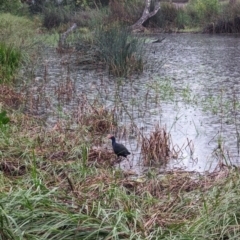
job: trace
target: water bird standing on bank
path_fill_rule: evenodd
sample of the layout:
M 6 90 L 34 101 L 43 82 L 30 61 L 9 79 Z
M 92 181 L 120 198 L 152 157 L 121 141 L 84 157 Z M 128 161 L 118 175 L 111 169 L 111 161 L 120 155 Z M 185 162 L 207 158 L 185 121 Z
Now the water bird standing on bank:
M 111 135 L 109 135 L 108 138 L 112 140 L 112 145 L 114 153 L 119 157 L 120 156 L 126 157 L 131 154 L 123 144 L 121 144 L 117 143 L 115 137 Z

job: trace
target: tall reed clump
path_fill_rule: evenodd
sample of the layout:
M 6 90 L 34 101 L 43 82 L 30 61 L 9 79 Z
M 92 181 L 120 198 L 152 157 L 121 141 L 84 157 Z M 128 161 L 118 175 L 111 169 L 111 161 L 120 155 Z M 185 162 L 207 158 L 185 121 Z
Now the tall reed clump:
M 144 136 L 142 140 L 141 151 L 143 155 L 143 162 L 144 166 L 165 165 L 167 164 L 170 158 L 170 148 L 171 142 L 170 135 L 166 132 L 165 128 L 161 128 L 161 127 L 157 125 L 154 131 L 150 134 L 149 138 L 145 137 Z
M 22 59 L 22 55 L 20 50 L 11 46 L 8 46 L 4 43 L 0 43 L 0 66 L 1 64 L 0 73 L 0 83 L 8 83 L 13 79 L 14 75 L 19 67 Z
M 142 57 L 143 53 L 143 49 L 142 45 L 143 43 L 138 37 L 133 37 L 129 31 L 125 28 L 117 26 L 111 26 L 106 28 L 99 28 L 96 34 L 95 40 L 95 44 L 97 49 L 99 53 L 99 57 L 105 62 L 109 69 L 110 73 L 116 76 L 127 76 L 134 72 L 141 72 L 143 69 L 143 61 Z

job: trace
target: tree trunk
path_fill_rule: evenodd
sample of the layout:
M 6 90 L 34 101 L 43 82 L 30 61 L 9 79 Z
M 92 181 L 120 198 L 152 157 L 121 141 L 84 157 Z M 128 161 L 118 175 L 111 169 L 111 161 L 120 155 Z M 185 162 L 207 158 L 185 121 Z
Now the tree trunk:
M 134 24 L 130 27 L 132 29 L 130 30 L 136 31 L 143 28 L 143 23 L 147 21 L 147 20 L 153 16 L 159 11 L 160 7 L 160 3 L 159 1 L 155 3 L 154 9 L 151 13 L 150 11 L 150 7 L 151 3 L 152 0 L 145 0 L 145 8 L 140 19 Z
M 77 27 L 77 25 L 78 24 L 74 23 L 73 24 L 67 31 L 60 35 L 58 46 L 59 50 L 60 50 L 66 47 L 66 39 L 70 33 L 74 31 Z

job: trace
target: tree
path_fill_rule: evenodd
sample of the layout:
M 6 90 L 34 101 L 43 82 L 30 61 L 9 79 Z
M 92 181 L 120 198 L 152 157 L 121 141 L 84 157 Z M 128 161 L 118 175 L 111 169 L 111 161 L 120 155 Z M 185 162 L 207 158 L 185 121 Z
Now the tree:
M 159 1 L 155 1 L 154 8 L 154 10 L 152 11 L 150 11 L 151 4 L 152 0 L 145 0 L 145 7 L 141 17 L 137 22 L 130 27 L 133 31 L 137 31 L 142 29 L 143 27 L 143 23 L 147 21 L 147 20 L 153 16 L 159 11 L 160 7 L 160 3 Z

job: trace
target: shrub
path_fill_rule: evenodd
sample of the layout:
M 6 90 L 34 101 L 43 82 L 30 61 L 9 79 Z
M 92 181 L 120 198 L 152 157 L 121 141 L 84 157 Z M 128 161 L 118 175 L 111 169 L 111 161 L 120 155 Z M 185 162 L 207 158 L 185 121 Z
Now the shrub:
M 161 8 L 158 12 L 151 20 L 151 22 L 153 22 L 159 27 L 167 27 L 173 24 L 175 21 L 177 17 L 177 10 L 175 6 L 173 4 L 169 3 L 163 3 L 162 5 L 161 3 Z
M 192 18 L 193 22 L 197 24 L 204 24 L 210 21 L 213 21 L 217 16 L 219 12 L 220 7 L 219 2 L 218 0 L 191 0 L 188 5 L 187 8 L 188 13 Z
M 6 14 L 0 14 L 0 42 L 7 42 L 7 43 L 15 48 L 19 48 L 21 47 L 23 49 L 28 50 L 33 43 L 35 38 L 35 35 L 36 27 L 33 22 L 26 18 L 12 15 L 8 13 Z
M 11 81 L 16 71 L 20 65 L 21 60 L 22 56 L 20 51 L 16 49 L 11 46 L 8 46 L 4 43 L 0 43 L 0 83 L 5 83 Z
M 143 66 L 142 57 L 142 41 L 137 38 L 130 35 L 129 31 L 121 27 L 117 26 L 112 26 L 105 29 L 101 28 L 97 31 L 95 39 L 96 39 L 96 47 L 99 51 L 99 55 L 108 66 L 111 73 L 117 76 L 125 76 L 129 74 L 134 71 L 142 71 Z
M 240 3 L 236 3 L 234 4 L 225 4 L 222 6 L 222 10 L 218 17 L 214 23 L 215 24 L 210 24 L 206 26 L 204 30 L 205 32 L 218 33 L 239 33 L 240 31 Z
M 19 10 L 22 6 L 21 2 L 18 0 L 0 0 L 0 11 L 3 12 L 8 12 L 13 14 L 17 14 L 19 11 Z
M 84 9 L 89 8 L 93 8 L 97 7 L 106 6 L 108 5 L 110 0 L 76 0 L 76 6 L 81 8 Z
M 134 0 L 129 1 L 123 0 L 119 1 L 115 0 L 112 0 L 109 5 L 110 13 L 109 17 L 108 22 L 119 22 L 123 23 L 132 24 L 134 23 L 141 17 L 143 9 L 144 9 L 144 1 Z
M 95 30 L 97 26 L 98 27 L 104 24 L 104 19 L 109 15 L 109 11 L 108 8 L 103 8 L 99 9 L 91 9 L 83 11 L 80 11 L 76 12 L 73 18 L 73 21 L 77 23 L 78 26 L 83 27 L 87 27 Z
M 54 28 L 60 26 L 61 23 L 65 23 L 69 21 L 70 19 L 68 12 L 61 6 L 55 6 L 52 5 L 44 7 L 43 14 L 43 26 L 47 28 L 48 29 Z

